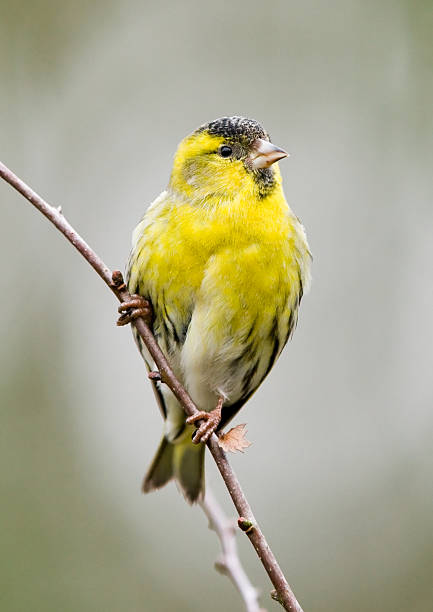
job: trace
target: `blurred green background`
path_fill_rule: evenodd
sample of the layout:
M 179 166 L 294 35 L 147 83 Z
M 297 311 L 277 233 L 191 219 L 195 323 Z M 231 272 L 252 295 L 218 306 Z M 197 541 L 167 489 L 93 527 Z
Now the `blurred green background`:
M 312 291 L 303 303 L 297 333 L 267 380 L 235 422 L 247 422 L 251 448 L 231 460 L 274 550 L 306 612 L 398 611 L 429 612 L 432 608 L 433 543 L 432 444 L 433 427 L 432 144 L 432 2 L 428 1 L 307 1 L 175 2 L 2 0 L 0 24 L 0 158 L 53 204 L 61 205 L 67 217 L 113 269 L 125 266 L 132 230 L 147 205 L 165 187 L 177 142 L 202 122 L 230 113 L 256 117 L 292 156 L 281 163 L 287 198 L 306 226 L 314 258 Z M 1 389 L 0 434 L 0 609 L 5 612 L 103 611 L 109 612 L 242 610 L 242 605 L 231 584 L 212 569 L 219 547 L 199 508 L 188 507 L 172 485 L 151 496 L 140 495 L 140 482 L 162 432 L 160 418 L 129 330 L 115 328 L 116 302 L 94 273 L 44 218 L 5 184 L 0 183 L 2 287 L 0 330 Z M 239 538 L 242 559 L 253 582 L 263 591 L 263 606 L 278 609 L 268 598 L 270 585 L 246 538 Z M 207 477 L 229 513 L 233 510 L 210 460 Z

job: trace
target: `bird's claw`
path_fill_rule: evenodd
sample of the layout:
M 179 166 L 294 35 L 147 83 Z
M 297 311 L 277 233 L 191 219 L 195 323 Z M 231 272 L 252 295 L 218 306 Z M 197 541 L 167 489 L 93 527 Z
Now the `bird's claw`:
M 215 409 L 209 412 L 205 411 L 200 411 L 186 419 L 186 424 L 193 424 L 199 421 L 203 421 L 194 433 L 192 440 L 194 444 L 206 443 L 219 426 L 221 420 L 221 416 L 223 400 L 220 399 Z
M 152 313 L 151 305 L 146 299 L 134 293 L 129 300 L 122 302 L 118 308 L 120 315 L 117 321 L 117 326 L 125 326 L 141 316 L 149 325 L 151 323 Z

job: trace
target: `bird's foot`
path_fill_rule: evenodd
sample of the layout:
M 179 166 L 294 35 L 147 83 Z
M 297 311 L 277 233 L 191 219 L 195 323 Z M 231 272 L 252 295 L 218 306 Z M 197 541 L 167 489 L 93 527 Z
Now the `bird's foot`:
M 152 319 L 152 309 L 150 303 L 146 299 L 134 293 L 127 301 L 121 303 L 118 309 L 120 316 L 117 321 L 117 326 L 123 326 L 132 322 L 141 316 L 149 326 Z
M 186 419 L 187 424 L 193 424 L 199 421 L 203 421 L 194 433 L 193 438 L 193 444 L 206 443 L 219 426 L 221 419 L 222 408 L 224 400 L 223 398 L 219 398 L 216 408 L 209 412 L 205 411 L 200 411 Z

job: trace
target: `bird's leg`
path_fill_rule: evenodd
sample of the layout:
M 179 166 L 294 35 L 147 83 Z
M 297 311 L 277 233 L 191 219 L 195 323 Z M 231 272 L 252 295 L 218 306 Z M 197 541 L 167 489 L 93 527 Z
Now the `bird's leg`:
M 141 316 L 149 326 L 151 324 L 152 316 L 152 309 L 149 301 L 139 295 L 133 294 L 128 301 L 122 302 L 118 308 L 118 312 L 121 313 L 117 321 L 117 326 L 123 326 L 132 322 Z
M 205 411 L 200 411 L 186 419 L 186 424 L 193 424 L 200 420 L 204 421 L 198 427 L 194 434 L 193 439 L 193 444 L 206 443 L 219 426 L 221 419 L 222 408 L 225 398 L 219 397 L 216 408 L 209 412 Z

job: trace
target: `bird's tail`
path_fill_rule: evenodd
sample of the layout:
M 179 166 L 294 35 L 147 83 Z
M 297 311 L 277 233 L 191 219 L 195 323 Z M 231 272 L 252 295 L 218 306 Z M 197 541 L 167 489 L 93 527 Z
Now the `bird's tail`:
M 174 443 L 168 441 L 164 435 L 161 441 L 155 456 L 143 481 L 142 490 L 146 493 L 161 487 L 174 478 L 179 488 L 189 503 L 193 503 L 204 497 L 204 464 L 205 444 L 194 445 L 190 436 L 184 437 L 181 441 Z

